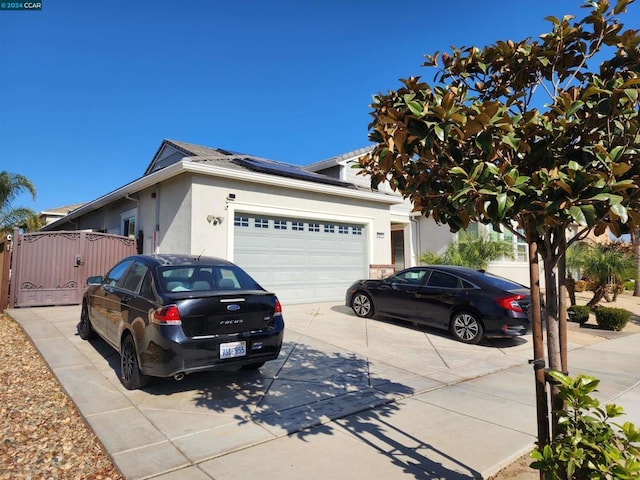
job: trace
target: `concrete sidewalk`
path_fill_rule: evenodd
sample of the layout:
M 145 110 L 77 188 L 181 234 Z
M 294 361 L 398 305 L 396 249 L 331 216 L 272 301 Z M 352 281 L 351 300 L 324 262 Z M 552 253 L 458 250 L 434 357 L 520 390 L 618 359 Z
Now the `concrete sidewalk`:
M 76 333 L 80 306 L 15 309 L 6 312 L 24 328 L 62 385 L 104 445 L 119 470 L 128 479 L 203 479 L 232 480 L 256 477 L 281 480 L 338 478 L 361 479 L 381 478 L 462 479 L 487 478 L 531 448 L 537 436 L 533 371 L 527 360 L 532 357 L 531 337 L 493 341 L 482 345 L 465 345 L 451 339 L 447 333 L 391 321 L 359 319 L 342 305 L 329 304 L 285 306 L 285 344 L 279 360 L 270 362 L 257 372 L 233 371 L 189 375 L 181 382 L 161 380 L 140 391 L 127 391 L 118 381 L 119 357 L 104 341 L 83 342 Z M 624 419 L 640 425 L 640 330 L 634 323 L 624 332 L 604 332 L 571 324 L 569 330 L 571 374 L 586 373 L 601 379 L 599 399 L 621 404 L 628 414 Z M 640 315 L 640 298 L 620 298 L 616 304 Z

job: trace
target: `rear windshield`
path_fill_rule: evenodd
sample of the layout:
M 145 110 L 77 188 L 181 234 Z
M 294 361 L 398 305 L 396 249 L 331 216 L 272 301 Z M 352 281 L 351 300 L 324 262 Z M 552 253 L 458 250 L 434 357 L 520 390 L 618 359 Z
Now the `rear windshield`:
M 529 289 L 525 286 L 504 278 L 491 274 L 487 272 L 483 272 L 483 279 L 490 285 L 503 290 L 510 291 L 524 289 Z
M 188 266 L 160 267 L 158 270 L 162 290 L 169 292 L 208 291 L 243 290 L 261 290 L 262 288 L 245 272 L 241 269 L 236 267 L 222 266 L 206 266 Z

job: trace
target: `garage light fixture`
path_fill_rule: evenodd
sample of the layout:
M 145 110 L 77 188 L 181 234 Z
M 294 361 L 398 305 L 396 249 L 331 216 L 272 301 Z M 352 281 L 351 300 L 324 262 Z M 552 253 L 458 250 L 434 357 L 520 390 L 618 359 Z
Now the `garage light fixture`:
M 223 217 L 219 217 L 211 215 L 207 215 L 206 220 L 207 218 L 207 222 L 215 226 L 222 224 L 222 223 L 224 219 Z

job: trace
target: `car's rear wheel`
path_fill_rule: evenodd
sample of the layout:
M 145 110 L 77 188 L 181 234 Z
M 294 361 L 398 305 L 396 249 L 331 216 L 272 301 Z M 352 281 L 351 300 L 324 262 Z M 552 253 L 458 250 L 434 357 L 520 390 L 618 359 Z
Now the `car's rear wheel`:
M 84 340 L 89 340 L 95 338 L 96 334 L 91 325 L 88 312 L 88 307 L 86 301 L 83 301 L 81 312 L 80 321 L 78 328 L 78 333 L 80 337 Z
M 131 335 L 126 335 L 121 346 L 121 382 L 128 390 L 133 390 L 141 388 L 147 384 L 149 380 L 149 377 L 141 372 L 139 367 L 136 350 L 135 343 Z
M 451 332 L 456 339 L 462 342 L 472 344 L 476 344 L 480 342 L 484 335 L 484 328 L 478 317 L 470 312 L 462 311 L 455 314 L 451 321 Z
M 352 308 L 357 316 L 365 318 L 369 318 L 373 317 L 374 313 L 374 308 L 373 303 L 370 296 L 363 292 L 359 292 L 353 297 L 352 304 Z

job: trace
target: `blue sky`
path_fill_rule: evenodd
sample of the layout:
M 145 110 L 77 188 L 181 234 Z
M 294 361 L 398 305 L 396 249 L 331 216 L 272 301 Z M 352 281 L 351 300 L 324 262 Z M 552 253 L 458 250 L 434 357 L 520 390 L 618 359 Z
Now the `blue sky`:
M 37 200 L 24 195 L 15 203 L 38 211 L 95 199 L 141 176 L 164 138 L 233 150 L 295 164 L 305 165 L 368 145 L 367 132 L 372 94 L 400 87 L 399 79 L 418 74 L 430 82 L 435 71 L 421 67 L 424 54 L 447 50 L 452 46 L 483 46 L 499 40 L 535 37 L 549 29 L 545 16 L 571 14 L 581 17 L 586 13 L 579 0 L 509 0 L 437 2 L 424 0 L 252 0 L 112 1 L 42 0 L 42 11 L 0 11 L 0 169 L 27 176 L 37 188 Z M 626 27 L 640 28 L 640 4 L 632 4 L 623 19 Z

